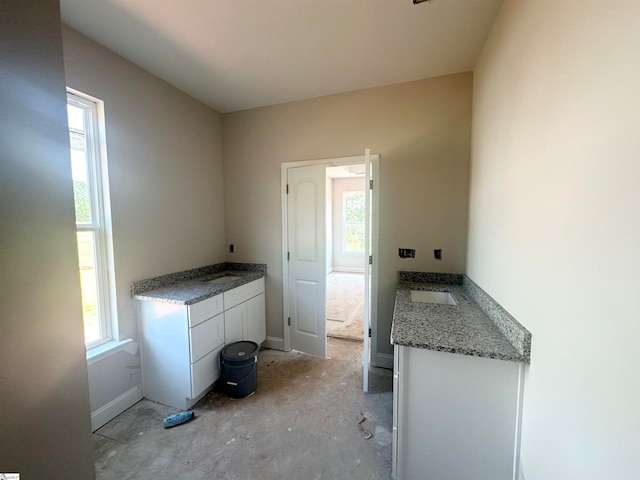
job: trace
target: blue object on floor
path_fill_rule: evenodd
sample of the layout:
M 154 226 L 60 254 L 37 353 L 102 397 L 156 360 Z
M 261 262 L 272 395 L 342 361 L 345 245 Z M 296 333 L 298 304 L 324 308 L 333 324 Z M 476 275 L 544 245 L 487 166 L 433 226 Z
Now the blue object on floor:
M 163 424 L 164 428 L 168 428 L 176 426 L 194 418 L 194 411 L 184 411 L 186 412 L 181 412 L 174 414 L 169 415 L 163 418 Z

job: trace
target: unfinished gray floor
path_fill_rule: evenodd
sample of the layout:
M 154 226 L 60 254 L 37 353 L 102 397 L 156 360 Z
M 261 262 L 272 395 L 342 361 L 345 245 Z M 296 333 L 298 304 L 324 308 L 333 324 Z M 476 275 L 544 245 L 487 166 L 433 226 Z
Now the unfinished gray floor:
M 326 334 L 330 337 L 357 340 L 362 342 L 364 335 L 364 274 L 360 273 L 331 272 L 326 279 L 326 288 L 327 292 L 326 305 Z
M 162 417 L 178 410 L 163 405 L 143 400 L 98 430 L 94 435 L 97 478 L 106 480 L 143 479 L 163 480 L 198 479 L 248 480 L 291 479 L 389 479 L 391 470 L 392 371 L 372 368 L 370 375 L 370 393 L 364 394 L 361 389 L 361 361 L 362 343 L 338 339 L 328 339 L 328 359 L 320 359 L 295 352 L 286 353 L 264 349 L 259 353 L 257 393 L 243 399 L 229 399 L 216 388 L 194 407 L 196 419 L 168 430 L 162 428 Z M 374 435 L 368 440 L 368 431 Z

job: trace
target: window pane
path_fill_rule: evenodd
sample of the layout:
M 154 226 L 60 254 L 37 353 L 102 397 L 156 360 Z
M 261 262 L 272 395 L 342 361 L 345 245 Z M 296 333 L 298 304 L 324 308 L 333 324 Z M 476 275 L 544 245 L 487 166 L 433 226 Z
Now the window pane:
M 345 253 L 364 253 L 365 241 L 365 191 L 353 191 L 343 193 L 343 215 L 344 237 L 344 249 Z
M 67 104 L 71 152 L 71 162 L 74 192 L 76 223 L 81 224 L 93 224 L 91 202 L 92 197 L 87 149 L 86 129 L 85 120 L 85 110 L 77 106 Z
M 84 122 L 84 110 L 78 106 L 67 104 L 69 128 L 71 129 L 83 132 L 85 131 Z
M 85 343 L 89 343 L 101 339 L 101 328 L 98 315 L 98 289 L 95 248 L 95 241 L 94 232 L 91 231 L 77 232 L 79 263 L 81 286 L 85 339 Z
M 365 219 L 365 198 L 363 190 L 358 192 L 346 192 L 344 195 L 344 223 L 364 223 Z
M 74 194 L 76 223 L 79 224 L 92 224 L 91 201 L 90 187 L 87 175 L 87 161 L 85 152 L 71 149 L 71 158 Z
M 364 224 L 361 223 L 357 224 L 345 224 L 345 251 L 353 253 L 364 253 L 365 243 L 365 228 Z

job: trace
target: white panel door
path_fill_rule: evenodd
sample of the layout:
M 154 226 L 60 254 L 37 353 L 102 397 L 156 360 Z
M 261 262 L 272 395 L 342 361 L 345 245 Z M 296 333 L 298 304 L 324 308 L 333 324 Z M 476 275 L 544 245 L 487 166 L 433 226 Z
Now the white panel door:
M 289 311 L 291 322 L 290 334 L 291 348 L 320 357 L 326 357 L 325 295 L 326 285 L 326 260 L 325 243 L 326 213 L 325 195 L 326 181 L 325 164 L 301 167 L 289 168 L 287 172 L 288 193 L 287 198 L 287 239 L 288 245 Z

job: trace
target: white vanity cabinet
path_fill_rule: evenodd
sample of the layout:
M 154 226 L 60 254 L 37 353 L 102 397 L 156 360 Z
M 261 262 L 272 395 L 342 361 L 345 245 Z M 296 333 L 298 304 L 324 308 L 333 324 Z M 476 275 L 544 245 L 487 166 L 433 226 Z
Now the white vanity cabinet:
M 221 374 L 220 363 L 220 352 L 226 344 L 242 340 L 250 340 L 260 344 L 266 339 L 265 292 L 264 278 L 253 281 L 193 304 L 187 305 L 151 300 L 138 300 L 138 314 L 141 332 L 141 355 L 143 390 L 144 398 L 182 409 L 188 409 L 204 396 Z
M 189 306 L 170 303 L 142 300 L 137 302 L 141 331 L 141 358 L 144 396 L 151 400 L 182 409 L 188 409 L 201 398 L 220 375 L 220 363 L 219 356 L 225 341 L 224 332 L 223 295 L 220 294 Z
M 421 478 L 433 480 L 454 480 L 463 479 L 486 480 L 513 480 L 519 469 L 519 448 L 523 370 L 523 364 L 513 362 L 395 345 L 394 350 L 393 421 L 393 455 L 392 474 L 396 480 L 411 480 Z
M 225 343 L 229 344 L 237 341 L 246 340 L 252 341 L 260 345 L 266 338 L 265 295 L 264 277 L 228 291 L 224 293 L 224 309 Z

